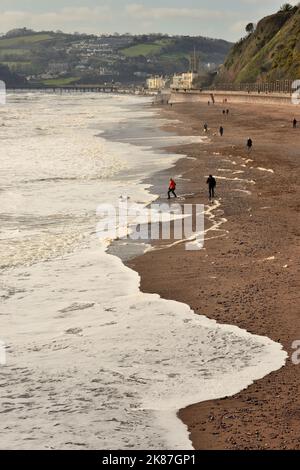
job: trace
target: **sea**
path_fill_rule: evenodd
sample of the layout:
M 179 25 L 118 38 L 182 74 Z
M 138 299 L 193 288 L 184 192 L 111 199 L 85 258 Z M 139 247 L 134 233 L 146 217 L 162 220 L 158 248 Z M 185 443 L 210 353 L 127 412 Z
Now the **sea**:
M 163 147 L 203 142 L 199 135 L 180 136 L 160 130 L 166 120 L 161 118 L 148 97 L 91 93 L 65 93 L 16 92 L 8 94 L 6 106 L 0 106 L 0 413 L 0 449 L 193 449 L 187 429 L 177 416 L 178 410 L 194 403 L 235 394 L 260 378 L 284 365 L 287 356 L 280 345 L 265 337 L 259 337 L 233 326 L 220 325 L 202 315 L 196 315 L 187 305 L 141 292 L 139 275 L 124 265 L 117 248 L 110 250 L 113 240 L 101 239 L 97 230 L 97 208 L 102 204 L 117 204 L 121 197 L 145 207 L 166 192 L 163 186 L 160 194 L 153 194 L 149 182 L 157 173 L 169 169 L 176 178 L 174 165 L 180 156 L 164 151 Z M 152 248 L 140 245 L 144 251 Z

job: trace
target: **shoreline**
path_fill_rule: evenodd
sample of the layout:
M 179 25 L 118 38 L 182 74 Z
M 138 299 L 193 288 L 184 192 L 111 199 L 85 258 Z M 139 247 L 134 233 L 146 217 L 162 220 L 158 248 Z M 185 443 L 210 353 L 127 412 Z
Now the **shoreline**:
M 9 351 L 9 357 L 1 385 L 5 396 L 1 432 L 3 449 L 13 449 L 17 440 L 21 449 L 42 448 L 70 449 L 79 443 L 81 449 L 110 448 L 180 450 L 192 447 L 186 427 L 177 417 L 177 410 L 194 402 L 239 390 L 268 371 L 281 366 L 286 358 L 280 347 L 262 338 L 255 338 L 232 327 L 222 327 L 204 317 L 197 317 L 187 304 L 164 300 L 157 295 L 141 294 L 139 274 L 125 266 L 118 256 L 109 256 L 105 249 L 110 241 L 96 231 L 101 213 L 94 211 L 102 203 L 117 203 L 124 195 L 133 202 L 145 205 L 153 199 L 142 179 L 178 160 L 178 155 L 163 153 L 158 149 L 167 143 L 184 145 L 188 142 L 201 142 L 199 138 L 173 137 L 161 140 L 159 128 L 165 121 L 154 121 L 153 114 L 140 109 L 141 100 L 113 100 L 103 104 L 103 127 L 122 128 L 125 143 L 128 126 L 128 139 L 146 137 L 151 145 L 141 147 L 109 141 L 99 135 L 102 118 L 97 114 L 101 101 L 66 97 L 66 104 L 43 140 L 40 133 L 56 113 L 57 101 L 40 96 L 38 100 L 28 99 L 26 110 L 30 119 L 23 116 L 23 99 L 16 101 L 3 132 L 6 138 L 4 165 L 6 176 L 11 174 L 11 158 L 18 156 L 10 182 L 13 191 L 6 193 L 26 197 L 15 212 L 16 230 L 22 220 L 33 231 L 18 232 L 23 243 L 19 246 L 14 238 L 9 238 L 8 246 L 18 256 L 11 261 L 9 248 L 2 250 L 4 261 L 13 267 L 3 275 L 3 298 L 6 315 L 1 318 L 3 335 Z M 228 355 L 215 364 L 214 357 L 219 353 L 221 345 L 230 345 Z M 21 123 L 13 118 L 20 113 L 23 117 L 19 134 L 24 137 L 14 142 L 15 130 Z M 61 135 L 55 144 L 56 150 L 49 161 L 53 133 Z M 209 373 L 215 392 L 211 394 L 206 380 Z M 76 112 L 81 116 L 74 129 L 71 125 Z M 115 115 L 124 117 L 125 124 L 116 125 Z M 39 149 L 39 166 L 31 152 Z M 10 214 L 10 198 L 5 197 L 6 208 Z M 25 142 L 28 153 L 18 151 Z M 93 156 L 101 157 L 97 167 Z M 24 397 L 24 385 L 29 394 Z M 199 375 L 202 385 L 199 391 Z
M 259 300 L 255 294 L 255 279 L 264 273 L 264 281 L 271 277 L 280 278 L 281 273 L 273 272 L 272 266 L 277 264 L 277 256 L 273 259 L 274 251 L 268 250 L 269 237 L 265 239 L 264 246 L 259 246 L 264 223 L 272 221 L 274 207 L 261 203 L 261 199 L 269 199 L 270 186 L 281 170 L 286 179 L 285 167 L 294 166 L 293 149 L 288 145 L 290 137 L 289 116 L 292 110 L 281 107 L 275 109 L 262 105 L 229 105 L 231 113 L 228 119 L 222 117 L 222 105 L 207 106 L 196 103 L 175 106 L 161 109 L 162 116 L 175 120 L 168 130 L 202 134 L 202 125 L 208 118 L 216 130 L 221 122 L 225 128 L 224 140 L 210 133 L 211 141 L 203 144 L 184 146 L 184 152 L 188 158 L 179 158 L 173 171 L 189 180 L 188 184 L 181 180 L 180 185 L 186 192 L 195 194 L 187 202 L 202 203 L 207 200 L 205 182 L 206 171 L 213 171 L 219 181 L 223 207 L 230 235 L 225 238 L 207 240 L 205 250 L 195 256 L 196 261 L 180 270 L 180 285 L 165 271 L 171 259 L 177 267 L 184 262 L 184 251 L 178 246 L 158 251 L 151 251 L 126 263 L 141 275 L 141 288 L 142 292 L 157 293 L 163 298 L 186 303 L 193 310 L 223 324 L 235 325 L 252 333 L 268 337 L 279 343 L 284 329 L 268 328 L 269 324 L 261 325 L 260 311 L 251 322 L 244 313 L 257 312 L 253 304 Z M 291 367 L 289 363 L 281 370 L 265 377 L 234 397 L 192 405 L 180 411 L 178 415 L 187 426 L 195 449 L 240 449 L 285 448 L 282 442 L 284 431 L 274 437 L 265 432 L 262 421 L 249 415 L 250 406 L 248 400 L 250 393 L 264 394 L 265 383 L 269 381 L 273 384 L 277 376 L 286 381 L 286 371 Z M 264 149 L 258 140 L 262 135 L 256 125 L 257 118 L 267 123 L 269 129 L 274 125 L 285 134 L 289 155 L 282 163 L 279 156 L 272 158 L 274 147 L 278 153 L 278 143 L 268 142 L 268 136 L 264 135 Z M 254 294 L 253 299 L 239 300 L 237 309 L 236 297 L 240 289 L 249 283 L 245 270 L 250 268 Z M 284 425 L 279 416 L 272 414 L 273 401 L 279 400 L 268 391 L 269 407 L 267 416 L 275 426 Z M 242 145 L 247 138 L 250 130 L 256 144 L 252 155 L 248 157 Z M 230 425 L 222 423 L 228 409 L 241 406 L 241 400 L 244 407 L 230 421 Z M 285 350 L 291 351 L 292 341 L 300 337 L 299 323 L 297 333 L 282 341 Z M 289 448 L 297 448 L 299 426 L 292 426 L 295 436 Z M 249 416 L 248 433 L 241 434 L 246 416 Z M 259 222 L 258 227 L 251 223 L 252 240 L 249 236 L 249 220 Z M 287 129 L 277 124 L 279 112 Z M 264 406 L 264 399 L 256 399 L 258 409 Z M 265 293 L 267 310 L 272 311 L 268 301 L 272 299 Z M 199 289 L 198 276 L 201 281 L 200 295 L 191 289 Z M 250 120 L 246 110 L 250 106 L 252 114 Z M 275 243 L 281 248 L 280 238 L 276 237 Z M 296 257 L 294 263 L 292 275 L 296 274 Z M 164 283 L 160 282 L 160 274 L 165 274 Z M 216 286 L 215 281 L 221 274 L 221 282 Z M 291 270 L 286 267 L 282 267 L 284 274 Z M 241 256 L 244 266 L 237 262 Z M 236 217 L 243 221 L 237 225 Z M 254 264 L 249 257 L 257 258 Z M 224 259 L 220 266 L 219 256 Z M 235 136 L 235 125 L 239 132 Z M 239 316 L 238 309 L 244 310 Z M 271 167 L 276 165 L 276 173 Z M 285 303 L 290 303 L 285 295 Z M 206 258 L 215 260 L 209 263 Z M 177 150 L 182 153 L 180 145 Z M 264 221 L 266 213 L 268 221 Z M 229 178 L 230 173 L 235 175 Z

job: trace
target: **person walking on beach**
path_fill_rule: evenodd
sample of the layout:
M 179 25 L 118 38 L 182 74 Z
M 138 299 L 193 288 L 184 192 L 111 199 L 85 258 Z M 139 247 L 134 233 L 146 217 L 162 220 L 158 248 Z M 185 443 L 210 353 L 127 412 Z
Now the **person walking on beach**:
M 204 132 L 207 133 L 208 131 L 208 126 L 206 122 L 204 125 Z
M 227 109 L 226 111 L 227 117 L 229 114 L 229 109 Z
M 219 131 L 221 137 L 222 137 L 224 133 L 224 129 L 221 125 Z
M 298 123 L 295 117 L 293 120 L 293 128 L 296 129 L 297 127 L 297 123 Z
M 214 198 L 215 197 L 216 179 L 211 175 L 210 174 L 208 180 L 207 178 L 207 182 L 209 189 L 209 198 L 210 200 Z
M 175 192 L 176 187 L 176 183 L 173 178 L 170 178 L 168 194 L 168 199 L 172 198 L 171 197 L 171 195 L 172 193 L 174 197 L 177 198 L 177 196 Z
M 250 153 L 252 149 L 253 145 L 253 142 L 251 138 L 248 138 L 247 142 L 246 146 L 247 145 L 248 152 Z

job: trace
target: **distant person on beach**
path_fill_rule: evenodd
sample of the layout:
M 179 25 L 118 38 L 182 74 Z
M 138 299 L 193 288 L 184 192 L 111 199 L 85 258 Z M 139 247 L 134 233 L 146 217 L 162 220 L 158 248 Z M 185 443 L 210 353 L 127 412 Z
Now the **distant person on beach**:
M 168 194 L 168 199 L 172 198 L 171 197 L 171 195 L 172 193 L 174 197 L 177 198 L 177 196 L 175 192 L 176 187 L 176 183 L 173 178 L 170 178 Z
M 204 125 L 204 132 L 207 133 L 208 131 L 208 126 L 206 122 Z
M 219 131 L 221 137 L 222 137 L 224 133 L 224 129 L 221 125 Z
M 226 113 L 225 109 L 224 111 L 223 109 L 223 115 L 227 114 Z
M 215 197 L 216 179 L 211 175 L 210 174 L 208 180 L 207 178 L 207 182 L 209 189 L 209 198 L 210 200 Z
M 227 109 L 226 112 L 227 115 L 229 115 L 229 109 Z
M 294 118 L 293 123 L 293 127 L 294 129 L 297 128 L 297 123 L 298 123 L 296 119 L 297 118 Z
M 253 146 L 253 142 L 251 138 L 248 138 L 247 142 L 246 146 L 247 145 L 248 152 L 249 152 L 251 151 Z

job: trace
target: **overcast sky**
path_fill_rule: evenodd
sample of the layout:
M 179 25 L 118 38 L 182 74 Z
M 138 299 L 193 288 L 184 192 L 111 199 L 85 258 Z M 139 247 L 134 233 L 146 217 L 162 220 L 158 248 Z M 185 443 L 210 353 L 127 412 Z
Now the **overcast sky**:
M 117 32 L 145 33 L 158 32 L 173 34 L 179 34 L 200 35 L 237 41 L 244 33 L 244 27 L 249 22 L 254 22 L 266 15 L 277 11 L 284 0 L 190 0 L 47 0 L 0 0 L 0 32 L 6 32 L 10 29 L 24 26 L 38 30 L 44 29 L 55 30 L 60 29 L 66 32 L 108 33 Z M 290 3 L 297 4 L 298 0 Z

